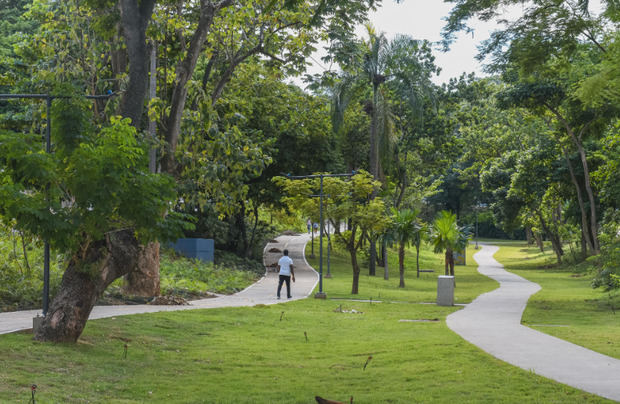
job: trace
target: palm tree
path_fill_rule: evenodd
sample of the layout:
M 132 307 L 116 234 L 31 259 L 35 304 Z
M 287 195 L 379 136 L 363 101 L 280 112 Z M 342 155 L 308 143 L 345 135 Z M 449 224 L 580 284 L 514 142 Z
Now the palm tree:
M 445 252 L 445 275 L 450 275 L 454 276 L 454 251 L 463 251 L 469 241 L 470 233 L 467 228 L 458 226 L 457 221 L 456 214 L 444 210 L 439 213 L 430 230 L 430 240 L 436 253 L 440 253 Z
M 428 99 L 433 86 L 430 80 L 431 75 L 437 71 L 429 44 L 425 41 L 418 41 L 406 36 L 397 36 L 393 41 L 388 41 L 384 33 L 378 33 L 371 24 L 366 24 L 368 39 L 362 43 L 352 44 L 351 66 L 343 66 L 343 73 L 336 79 L 330 77 L 332 96 L 332 120 L 334 132 L 338 132 L 342 126 L 344 113 L 356 93 L 365 93 L 370 85 L 372 99 L 367 101 L 364 109 L 371 119 L 369 142 L 369 171 L 375 179 L 382 180 L 389 164 L 393 164 L 397 140 L 394 118 L 386 93 L 398 95 L 411 109 L 415 110 L 414 115 L 421 113 L 424 100 Z M 376 235 L 370 235 L 370 263 L 369 274 L 374 276 L 377 258 Z M 390 92 L 381 87 L 392 83 Z
M 419 239 L 422 228 L 418 221 L 418 212 L 410 209 L 405 209 L 398 211 L 396 209 L 392 209 L 393 216 L 392 217 L 393 222 L 391 234 L 393 239 L 398 243 L 399 271 L 400 275 L 400 280 L 399 287 L 403 288 L 405 287 L 404 274 L 404 269 L 405 247 Z

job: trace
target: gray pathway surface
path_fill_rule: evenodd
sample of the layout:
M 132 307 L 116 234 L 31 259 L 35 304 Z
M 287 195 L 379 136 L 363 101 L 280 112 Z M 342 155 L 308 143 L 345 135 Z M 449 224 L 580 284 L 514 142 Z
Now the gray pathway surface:
M 481 295 L 465 308 L 448 316 L 447 326 L 468 341 L 494 356 L 513 365 L 557 381 L 620 402 L 620 360 L 609 357 L 529 328 L 520 324 L 523 311 L 530 296 L 540 290 L 540 286 L 514 274 L 508 272 L 492 257 L 499 247 L 483 245 L 482 250 L 474 255 L 480 273 L 500 282 L 500 287 L 494 291 Z
M 282 292 L 283 300 L 276 300 L 276 294 L 278 275 L 272 271 L 267 271 L 264 277 L 254 284 L 244 290 L 233 295 L 228 295 L 192 301 L 187 306 L 128 305 L 106 306 L 95 306 L 88 319 L 95 319 L 132 314 L 210 308 L 252 306 L 259 304 L 272 304 L 305 298 L 311 293 L 318 281 L 318 273 L 308 265 L 304 255 L 304 249 L 311 236 L 307 234 L 299 235 L 284 235 L 280 236 L 268 244 L 265 249 L 264 259 L 266 266 L 277 261 L 282 253 L 268 253 L 270 249 L 275 248 L 281 250 L 287 248 L 294 263 L 296 282 L 291 284 L 292 294 L 292 299 L 286 299 L 286 292 Z M 0 334 L 8 333 L 32 328 L 32 318 L 41 314 L 40 310 L 23 311 L 0 313 Z

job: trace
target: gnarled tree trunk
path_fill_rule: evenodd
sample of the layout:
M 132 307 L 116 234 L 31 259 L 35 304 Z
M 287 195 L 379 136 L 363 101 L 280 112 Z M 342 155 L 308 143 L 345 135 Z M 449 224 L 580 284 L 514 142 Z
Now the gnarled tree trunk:
M 160 257 L 159 253 L 161 245 L 157 242 L 153 242 L 141 247 L 137 258 L 137 262 L 134 270 L 128 273 L 125 277 L 126 281 L 123 287 L 123 291 L 128 294 L 145 297 L 152 297 L 160 295 L 160 277 L 159 273 L 160 267 Z
M 90 243 L 79 253 L 72 258 L 63 276 L 59 291 L 51 303 L 49 310 L 40 327 L 36 332 L 35 339 L 40 341 L 57 342 L 76 342 L 83 330 L 94 305 L 97 300 L 110 283 L 134 270 L 141 252 L 143 248 L 135 238 L 132 230 L 128 229 L 107 234 L 105 239 Z

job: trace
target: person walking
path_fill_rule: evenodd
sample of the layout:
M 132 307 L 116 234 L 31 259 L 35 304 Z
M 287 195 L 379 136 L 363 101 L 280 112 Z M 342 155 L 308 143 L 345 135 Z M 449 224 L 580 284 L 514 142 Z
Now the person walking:
M 293 261 L 288 255 L 289 253 L 286 248 L 283 252 L 283 256 L 279 259 L 278 263 L 279 275 L 279 281 L 277 291 L 277 298 L 280 299 L 280 295 L 282 286 L 284 282 L 286 282 L 287 294 L 287 298 L 291 299 L 291 289 L 290 285 L 291 277 L 293 282 L 295 282 L 294 268 Z

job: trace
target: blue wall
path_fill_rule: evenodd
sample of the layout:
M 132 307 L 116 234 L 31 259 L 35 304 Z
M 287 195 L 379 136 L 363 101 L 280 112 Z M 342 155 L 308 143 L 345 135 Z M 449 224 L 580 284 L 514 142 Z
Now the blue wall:
M 171 247 L 177 252 L 186 257 L 199 259 L 208 262 L 214 262 L 214 239 L 192 238 L 182 238 L 171 244 Z

